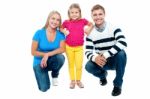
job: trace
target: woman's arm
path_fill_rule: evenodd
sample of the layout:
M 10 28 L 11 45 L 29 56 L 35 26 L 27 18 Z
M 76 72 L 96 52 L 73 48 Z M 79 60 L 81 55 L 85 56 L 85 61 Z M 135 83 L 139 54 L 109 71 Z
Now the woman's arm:
M 37 50 L 38 46 L 38 42 L 36 41 L 32 41 L 31 54 L 34 56 L 42 56 L 42 57 L 46 54 L 49 56 L 53 56 L 53 55 L 65 52 L 65 41 L 61 41 L 60 43 L 60 47 L 58 49 L 51 51 L 47 53 L 42 52 L 38 51 Z
M 38 42 L 37 41 L 33 41 L 32 44 L 31 50 L 31 54 L 34 56 L 39 56 L 43 57 L 41 61 L 41 67 L 44 68 L 47 66 L 47 60 L 49 56 L 51 56 L 65 52 L 65 41 L 61 41 L 60 43 L 60 47 L 57 49 L 46 53 L 38 51 L 37 50 L 38 46 Z
M 58 49 L 51 51 L 47 53 L 45 53 L 44 57 L 42 59 L 41 64 L 42 69 L 43 68 L 47 67 L 47 61 L 49 56 L 51 56 L 62 53 L 65 51 L 65 41 L 61 41 L 60 46 Z
M 54 50 L 47 53 L 49 57 L 50 56 L 51 56 L 65 52 L 65 41 L 64 40 L 60 42 L 60 47 L 59 48 Z
M 38 42 L 33 40 L 32 43 L 31 50 L 31 54 L 34 56 L 42 56 L 42 57 L 46 54 L 43 52 L 41 52 L 37 50 L 38 48 Z

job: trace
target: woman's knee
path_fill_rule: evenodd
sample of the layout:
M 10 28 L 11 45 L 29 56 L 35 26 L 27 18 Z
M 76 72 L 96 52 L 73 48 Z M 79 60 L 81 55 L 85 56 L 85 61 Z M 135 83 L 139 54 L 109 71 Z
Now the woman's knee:
M 56 56 L 57 60 L 61 66 L 62 65 L 63 65 L 65 61 L 65 59 L 64 55 L 60 54 L 59 54 L 57 55 Z
M 50 88 L 39 88 L 40 91 L 45 92 Z
M 34 72 L 38 72 L 42 70 L 43 69 L 39 66 L 41 65 L 35 65 L 37 66 L 33 66 L 33 68 Z

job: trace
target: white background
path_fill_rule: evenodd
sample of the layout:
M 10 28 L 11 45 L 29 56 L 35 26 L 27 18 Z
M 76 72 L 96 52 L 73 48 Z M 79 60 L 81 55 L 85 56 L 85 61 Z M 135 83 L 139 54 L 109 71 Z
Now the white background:
M 139 98 L 137 99 L 146 98 L 150 98 L 149 91 L 150 93 L 150 74 L 149 61 L 150 50 L 148 42 L 150 42 L 149 36 L 150 32 L 150 9 L 148 0 L 1 0 L 0 3 L 0 99 L 57 99 L 63 98 L 64 99 L 76 99 L 74 98 L 83 99 L 89 99 L 93 98 L 98 99 L 112 99 L 111 92 L 113 88 L 113 84 L 112 82 L 115 76 L 115 71 L 108 71 L 108 83 L 105 87 L 99 86 L 99 79 L 86 72 L 83 67 L 83 73 L 82 80 L 85 85 L 85 89 L 79 89 L 77 86 L 74 90 L 69 89 L 69 76 L 68 72 L 67 59 L 66 59 L 65 63 L 60 72 L 59 81 L 59 86 L 55 87 L 51 86 L 50 90 L 44 93 L 38 90 L 32 67 L 33 58 L 31 55 L 31 44 L 33 35 L 37 29 L 39 29 L 43 27 L 46 21 L 48 15 L 50 11 L 54 10 L 58 10 L 61 14 L 63 20 L 67 18 L 67 10 L 71 3 L 79 3 L 81 7 L 82 11 L 82 16 L 87 19 L 91 21 L 91 15 L 90 11 L 93 5 L 100 4 L 104 6 L 106 10 L 106 20 L 115 23 L 119 24 L 123 30 L 127 39 L 128 46 L 127 49 L 128 58 L 122 91 L 122 95 L 115 98 L 120 99 Z M 87 61 L 85 57 L 84 64 Z

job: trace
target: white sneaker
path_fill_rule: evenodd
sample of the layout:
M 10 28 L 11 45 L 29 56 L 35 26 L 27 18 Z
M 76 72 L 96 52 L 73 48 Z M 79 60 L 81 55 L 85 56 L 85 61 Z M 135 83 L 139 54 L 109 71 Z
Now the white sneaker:
M 54 86 L 58 86 L 58 78 L 52 78 L 52 85 Z

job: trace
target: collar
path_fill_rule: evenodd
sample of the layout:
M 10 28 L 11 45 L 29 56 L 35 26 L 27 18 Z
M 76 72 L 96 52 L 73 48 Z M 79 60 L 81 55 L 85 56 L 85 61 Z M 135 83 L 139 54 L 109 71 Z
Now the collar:
M 95 29 L 100 32 L 103 32 L 106 26 L 106 22 L 105 22 L 100 26 L 98 28 L 95 24 Z

